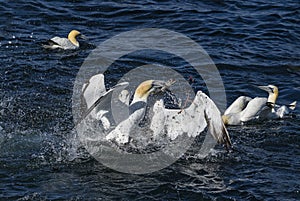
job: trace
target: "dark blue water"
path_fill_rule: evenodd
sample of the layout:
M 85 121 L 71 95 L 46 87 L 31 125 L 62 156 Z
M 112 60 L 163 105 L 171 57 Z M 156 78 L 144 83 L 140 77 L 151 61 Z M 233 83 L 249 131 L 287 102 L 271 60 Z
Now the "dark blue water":
M 107 168 L 92 158 L 80 145 L 73 130 L 72 103 L 73 83 L 83 61 L 96 46 L 115 35 L 127 31 L 143 28 L 164 28 L 184 34 L 194 40 L 206 50 L 217 66 L 224 82 L 228 104 L 240 95 L 261 96 L 266 94 L 251 86 L 271 84 L 278 85 L 280 92 L 278 103 L 289 103 L 300 98 L 300 2 L 296 0 L 292 1 L 278 0 L 270 2 L 258 0 L 244 1 L 215 1 L 201 2 L 188 0 L 182 1 L 168 0 L 159 2 L 148 0 L 138 4 L 133 1 L 52 1 L 34 0 L 36 1 L 1 1 L 0 6 L 0 130 L 0 200 L 238 200 L 300 200 L 300 114 L 298 106 L 293 117 L 256 124 L 228 128 L 235 148 L 233 153 L 220 153 L 204 159 L 199 159 L 191 154 L 185 156 L 169 167 L 157 172 L 145 175 L 133 175 L 119 173 Z M 77 29 L 88 37 L 89 41 L 81 41 L 81 49 L 74 51 L 49 51 L 41 48 L 40 43 L 56 35 L 66 36 L 71 29 Z M 146 58 L 146 54 L 137 59 Z M 193 86 L 199 90 L 202 86 Z

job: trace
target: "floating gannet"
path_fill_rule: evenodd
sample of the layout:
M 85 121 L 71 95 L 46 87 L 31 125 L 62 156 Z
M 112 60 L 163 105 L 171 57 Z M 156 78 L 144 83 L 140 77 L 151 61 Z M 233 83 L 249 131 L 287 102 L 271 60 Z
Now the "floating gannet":
M 134 127 L 138 125 L 143 119 L 144 118 L 146 109 L 148 96 L 152 93 L 159 92 L 157 91 L 162 91 L 164 88 L 168 86 L 168 83 L 163 81 L 155 80 L 149 80 L 142 82 L 136 89 L 133 98 L 133 99 L 129 107 L 130 114 L 128 118 L 118 124 L 115 129 L 114 129 L 106 136 L 106 140 L 114 140 L 119 144 L 124 144 L 129 142 L 129 138 L 130 132 L 134 130 Z
M 252 120 L 258 120 L 274 119 L 283 118 L 285 115 L 290 113 L 290 110 L 294 110 L 296 105 L 296 101 L 290 104 L 289 107 L 276 105 L 276 101 L 278 97 L 278 88 L 272 84 L 267 86 L 258 86 L 258 88 L 268 92 L 269 95 L 268 98 L 259 97 L 253 98 L 242 96 L 236 99 L 224 113 L 222 117 L 223 120 L 226 125 L 239 125 Z
M 188 108 L 184 109 L 166 109 L 164 106 L 163 100 L 159 100 L 154 104 L 153 111 L 154 114 L 151 121 L 150 128 L 153 132 L 153 136 L 156 137 L 164 133 L 172 140 L 176 139 L 180 135 L 186 134 L 190 137 L 195 137 L 198 135 L 208 126 L 209 132 L 219 144 L 220 143 L 225 144 L 227 148 L 231 147 L 231 143 L 229 135 L 222 120 L 220 111 L 215 104 L 207 95 L 200 91 L 198 91 L 192 103 Z
M 43 45 L 44 48 L 51 49 L 56 49 L 73 50 L 79 48 L 79 43 L 76 38 L 77 37 L 85 38 L 85 36 L 80 33 L 80 32 L 76 30 L 72 30 L 68 35 L 68 38 L 54 37 L 47 41 L 48 44 Z

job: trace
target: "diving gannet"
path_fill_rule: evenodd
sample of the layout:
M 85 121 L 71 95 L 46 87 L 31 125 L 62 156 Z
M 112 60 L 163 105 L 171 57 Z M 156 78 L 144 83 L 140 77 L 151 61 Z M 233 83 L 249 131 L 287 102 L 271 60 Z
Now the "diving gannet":
M 198 91 L 192 103 L 188 108 L 184 109 L 169 109 L 165 108 L 163 100 L 159 100 L 154 104 L 153 111 L 154 114 L 151 121 L 150 128 L 153 132 L 153 136 L 156 138 L 161 135 L 164 135 L 164 133 L 172 140 L 176 139 L 180 135 L 186 134 L 190 137 L 195 137 L 201 133 L 207 126 L 210 133 L 217 142 L 220 143 L 225 144 L 227 148 L 231 148 L 231 143 L 229 135 L 222 120 L 220 111 L 215 104 L 207 95 L 200 91 Z
M 258 88 L 268 92 L 269 95 L 268 98 L 261 97 L 249 98 L 251 97 L 242 96 L 236 99 L 228 108 L 224 113 L 222 117 L 225 125 L 239 125 L 252 120 L 257 120 L 257 119 L 261 120 L 274 119 L 282 118 L 286 115 L 290 113 L 290 110 L 294 110 L 296 105 L 296 101 L 292 103 L 288 106 L 282 106 L 276 105 L 276 101 L 278 97 L 278 88 L 272 84 L 267 86 L 258 86 Z
M 167 87 L 168 87 L 168 83 L 163 81 L 157 80 L 149 80 L 142 82 L 136 89 L 133 98 L 133 99 L 129 106 L 129 109 L 130 113 L 128 118 L 121 122 L 106 136 L 106 140 L 110 140 L 110 141 L 114 140 L 119 144 L 124 144 L 129 142 L 129 138 L 130 134 L 134 129 L 134 127 L 138 125 L 143 119 L 144 118 L 147 104 L 147 100 L 150 94 L 154 93 L 165 90 L 163 89 Z
M 84 39 L 86 37 L 80 33 L 80 32 L 76 30 L 72 30 L 68 35 L 68 38 L 62 38 L 57 36 L 52 38 L 46 42 L 49 43 L 42 46 L 47 49 L 58 49 L 69 50 L 73 50 L 79 48 L 79 43 L 76 38 L 76 37 L 80 37 Z

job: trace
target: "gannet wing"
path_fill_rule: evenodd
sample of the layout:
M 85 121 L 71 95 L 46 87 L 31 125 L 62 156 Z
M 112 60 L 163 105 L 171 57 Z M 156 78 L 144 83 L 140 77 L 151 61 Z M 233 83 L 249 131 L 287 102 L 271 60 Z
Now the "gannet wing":
M 267 101 L 267 98 L 255 97 L 257 98 L 252 99 L 247 105 L 247 106 L 241 113 L 241 119 L 239 119 L 243 122 L 246 122 L 251 120 L 259 118 L 263 118 L 271 112 L 270 108 L 266 105 Z
M 42 47 L 47 49 L 51 49 L 62 48 L 62 47 L 59 43 L 55 42 L 56 38 L 60 38 L 58 37 L 54 37 L 54 39 L 53 37 L 54 41 L 51 39 L 48 40 L 44 42 L 42 42 Z
M 66 38 L 64 38 L 58 37 L 57 36 L 52 38 L 47 42 L 51 45 L 57 45 L 63 47 L 68 46 L 72 43 Z
M 239 97 L 225 110 L 224 115 L 226 115 L 240 112 L 244 110 L 249 102 L 250 100 L 251 102 L 252 98 L 245 96 L 241 96 Z
M 105 93 L 106 93 L 106 90 L 104 82 L 104 75 L 102 74 L 96 74 L 89 79 L 89 81 L 84 84 L 82 88 L 82 92 L 83 96 L 88 108 L 90 108 L 93 103 L 95 103 L 95 101 Z
M 232 146 L 229 134 L 223 122 L 221 114 L 219 110 L 215 104 L 206 94 L 202 93 L 201 95 L 202 101 L 204 104 L 205 108 L 204 113 L 206 121 L 207 121 L 209 133 L 213 136 L 216 141 L 221 144 L 225 144 L 228 149 Z
M 192 104 L 187 108 L 182 110 L 178 109 L 168 109 L 164 108 L 163 100 L 158 101 L 154 104 L 153 111 L 153 116 L 150 124 L 150 128 L 152 131 L 155 137 L 166 134 L 172 140 L 176 139 L 179 135 L 186 134 L 191 137 L 199 135 L 208 125 L 209 131 L 216 141 L 220 143 L 224 143 L 228 146 L 231 146 L 230 138 L 226 129 L 223 123 L 220 112 L 217 107 L 211 99 L 206 95 L 200 91 L 198 91 Z
M 295 102 L 290 103 L 288 106 L 290 110 L 295 110 L 297 103 L 297 101 L 293 101 Z
M 83 95 L 86 102 L 89 101 L 89 105 L 92 102 L 89 100 L 94 100 L 94 101 L 83 114 L 81 118 L 76 125 L 79 123 L 89 115 L 92 114 L 94 115 L 93 118 L 100 120 L 105 116 L 108 116 L 108 114 L 111 108 L 111 104 L 112 96 L 113 92 L 117 92 L 117 93 L 127 87 L 130 84 L 127 82 L 123 82 L 116 85 L 107 91 L 100 95 L 101 88 L 98 92 L 97 92 L 90 91 L 92 92 L 85 95 L 87 96 Z M 95 97 L 99 96 L 97 99 Z M 88 89 L 86 88 L 85 92 Z M 96 90 L 97 91 L 97 87 Z
M 107 97 L 104 81 L 104 75 L 102 74 L 96 74 L 90 78 L 88 82 L 83 85 L 82 90 L 83 97 L 87 106 L 87 108 L 90 108 L 96 101 L 99 97 L 104 96 L 105 93 Z M 115 101 L 116 99 L 120 102 L 117 103 L 120 110 L 123 110 L 120 107 L 129 107 L 130 94 L 127 90 L 123 89 L 128 86 L 128 82 L 124 83 L 126 82 L 118 84 L 113 88 L 112 89 L 116 92 L 117 96 L 116 98 L 114 95 Z M 91 112 L 92 117 L 97 119 L 97 115 L 100 119 L 100 117 L 103 112 L 102 112 L 98 114 L 99 110 L 101 110 L 106 107 L 102 107 L 101 109 L 100 104 L 97 108 Z M 107 107 L 105 108 L 109 107 L 110 109 L 109 102 L 107 102 Z M 105 105 L 104 99 L 103 101 L 102 99 L 102 105 Z M 111 96 L 108 97 L 111 98 Z

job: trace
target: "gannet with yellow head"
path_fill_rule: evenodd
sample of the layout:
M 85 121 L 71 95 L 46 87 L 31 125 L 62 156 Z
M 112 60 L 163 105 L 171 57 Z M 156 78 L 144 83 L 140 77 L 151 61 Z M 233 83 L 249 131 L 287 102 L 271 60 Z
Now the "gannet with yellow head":
M 88 109 L 83 118 L 91 114 L 92 117 L 98 120 L 102 123 L 104 130 L 108 133 L 105 138 L 110 141 L 114 141 L 121 145 L 129 142 L 130 133 L 135 130 L 135 128 L 143 119 L 145 115 L 148 97 L 153 93 L 166 91 L 174 82 L 167 82 L 156 80 L 148 80 L 141 83 L 136 89 L 131 103 L 129 105 L 129 99 L 128 92 L 124 89 L 129 83 L 121 83 L 106 91 L 104 84 L 104 77 L 102 74 L 98 74 L 91 77 L 87 83 L 83 86 L 82 90 L 83 96 L 87 105 Z M 178 136 L 186 133 L 190 136 L 197 136 L 208 126 L 211 135 L 220 143 L 224 143 L 227 147 L 231 146 L 230 138 L 222 120 L 220 112 L 217 107 L 211 99 L 203 93 L 199 91 L 190 107 L 182 110 L 178 109 L 167 109 L 164 107 L 163 100 L 160 100 L 155 103 L 153 107 L 153 115 L 151 119 L 150 128 L 154 137 L 163 136 L 166 134 L 172 141 Z M 129 106 L 130 115 L 114 127 L 112 126 L 112 121 L 107 113 L 106 109 L 110 103 L 111 100 L 109 96 L 118 89 L 119 91 L 119 100 Z M 102 140 L 101 136 L 100 138 L 88 139 L 95 141 Z
M 278 97 L 279 92 L 278 87 L 277 87 L 273 85 L 270 85 L 266 86 L 258 86 L 258 88 L 259 88 L 267 92 L 268 92 L 269 95 L 268 96 L 266 105 L 273 109 L 274 109 L 276 101 Z
M 69 50 L 73 50 L 79 48 L 79 43 L 76 38 L 78 37 L 85 38 L 85 36 L 80 33 L 80 32 L 76 30 L 72 30 L 68 35 L 68 38 L 62 38 L 57 36 L 52 38 L 49 41 L 48 39 L 48 44 L 43 45 L 44 48 L 51 49 L 58 49 Z
M 142 82 L 136 89 L 133 98 L 133 99 L 129 107 L 130 113 L 129 117 L 123 121 L 118 124 L 115 129 L 110 132 L 106 137 L 107 140 L 114 140 L 119 144 L 124 144 L 129 142 L 129 138 L 130 134 L 134 129 L 134 127 L 138 125 L 143 119 L 144 118 L 147 104 L 147 100 L 150 94 L 158 92 L 163 90 L 168 84 L 168 83 L 163 81 L 157 80 L 149 80 Z
M 260 97 L 253 98 L 242 96 L 235 100 L 228 108 L 224 113 L 222 117 L 223 121 L 226 125 L 239 125 L 252 120 L 262 120 L 282 118 L 285 114 L 289 113 L 287 106 L 280 106 L 276 105 L 276 101 L 278 97 L 279 91 L 277 86 L 271 85 L 266 86 L 259 86 L 257 87 L 269 93 L 268 98 Z M 296 102 L 292 102 L 293 106 L 290 107 L 291 110 L 294 110 Z

